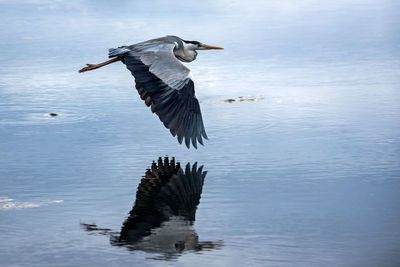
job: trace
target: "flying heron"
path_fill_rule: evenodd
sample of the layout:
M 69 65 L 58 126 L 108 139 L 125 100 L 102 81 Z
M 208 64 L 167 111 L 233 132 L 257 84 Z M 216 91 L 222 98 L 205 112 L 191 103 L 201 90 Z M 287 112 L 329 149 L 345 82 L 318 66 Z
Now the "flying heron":
M 128 46 L 124 46 L 109 49 L 109 58 L 113 59 L 97 64 L 88 64 L 78 72 L 83 72 L 96 69 L 101 67 L 121 60 L 127 67 L 135 78 L 136 86 L 141 98 L 147 106 L 151 106 L 151 111 L 157 114 L 159 118 L 163 123 L 165 127 L 169 129 L 172 135 L 177 137 L 180 144 L 185 138 L 185 144 L 189 149 L 191 143 L 197 149 L 197 141 L 203 145 L 202 137 L 208 139 L 203 122 L 199 103 L 195 95 L 194 86 L 190 70 L 180 62 L 190 62 L 196 59 L 197 54 L 197 50 L 224 49 L 220 47 L 207 45 L 197 41 L 187 41 L 175 36 L 167 36 L 154 39 Z

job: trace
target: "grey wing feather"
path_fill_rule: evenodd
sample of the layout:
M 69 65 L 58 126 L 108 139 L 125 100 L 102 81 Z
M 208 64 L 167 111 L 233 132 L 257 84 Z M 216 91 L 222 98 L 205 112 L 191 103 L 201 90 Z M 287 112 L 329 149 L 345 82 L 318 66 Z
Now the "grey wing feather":
M 171 40 L 159 38 L 127 47 L 121 47 L 122 60 L 135 78 L 136 86 L 141 97 L 145 101 L 146 105 L 151 106 L 152 111 L 157 114 L 166 128 L 170 129 L 171 134 L 177 137 L 180 144 L 185 138 L 185 144 L 189 148 L 191 143 L 197 149 L 197 141 L 203 145 L 202 136 L 207 139 L 203 122 L 199 103 L 195 95 L 194 84 L 190 76 L 190 71 L 187 67 L 180 63 L 173 53 L 175 45 Z M 129 48 L 129 53 L 124 50 Z

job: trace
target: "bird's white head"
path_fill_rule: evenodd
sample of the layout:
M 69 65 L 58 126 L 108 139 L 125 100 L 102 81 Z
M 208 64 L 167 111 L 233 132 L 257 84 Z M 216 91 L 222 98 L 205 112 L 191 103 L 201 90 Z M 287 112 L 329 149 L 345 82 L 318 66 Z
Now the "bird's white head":
M 184 62 L 190 62 L 196 59 L 197 55 L 197 51 L 195 50 L 201 50 L 220 49 L 224 49 L 221 47 L 207 45 L 197 41 L 189 41 L 178 38 L 180 37 L 176 37 L 170 36 L 176 39 L 175 44 L 174 53 L 176 57 L 180 60 Z

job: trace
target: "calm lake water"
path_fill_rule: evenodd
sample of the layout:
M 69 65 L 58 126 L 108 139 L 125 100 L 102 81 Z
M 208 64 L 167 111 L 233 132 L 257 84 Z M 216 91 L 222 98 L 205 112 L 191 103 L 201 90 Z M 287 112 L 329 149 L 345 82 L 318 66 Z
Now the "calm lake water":
M 291 266 L 400 266 L 400 3 L 394 0 L 332 1 L 208 1 L 175 3 L 159 1 L 20 1 L 2 0 L 0 4 L 0 232 L 0 261 L 2 266 Z M 168 34 L 224 47 L 224 51 L 200 51 L 198 59 L 190 64 L 209 140 L 197 150 L 187 148 L 176 141 L 138 97 L 130 72 L 120 62 L 83 75 L 76 72 L 87 63 L 96 63 L 107 59 L 107 48 L 138 42 Z M 198 163 L 207 171 L 196 219 L 190 230 L 202 242 L 218 244 L 212 248 L 171 252 L 161 250 L 131 249 L 126 246 L 114 246 L 109 232 L 118 233 L 134 203 L 138 184 L 152 161 L 164 156 L 175 157 L 182 165 Z M 94 224 L 109 231 L 85 231 L 81 224 Z M 257 101 L 223 102 L 240 97 L 253 98 Z M 49 113 L 60 114 L 52 118 Z

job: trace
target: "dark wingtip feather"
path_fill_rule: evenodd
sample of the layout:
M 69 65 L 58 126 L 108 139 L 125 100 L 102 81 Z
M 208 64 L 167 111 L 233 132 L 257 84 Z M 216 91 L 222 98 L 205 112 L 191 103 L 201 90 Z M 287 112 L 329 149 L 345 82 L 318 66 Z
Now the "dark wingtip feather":
M 204 165 L 201 165 L 198 169 L 198 174 L 200 175 L 202 172 Z
M 189 174 L 190 172 L 190 163 L 187 163 L 185 167 L 185 174 Z
M 204 138 L 208 140 L 208 137 L 204 129 L 201 133 L 201 134 Z
M 183 138 L 183 136 L 182 135 L 178 135 L 178 137 L 177 138 L 179 143 L 182 144 Z
M 190 138 L 186 137 L 185 138 L 185 144 L 187 148 L 190 148 Z
M 203 141 L 201 135 L 201 134 L 197 136 L 198 142 L 202 145 L 204 146 Z
M 197 162 L 195 162 L 192 166 L 192 172 L 195 173 L 197 169 Z
M 191 142 L 192 140 L 192 144 L 195 149 L 197 149 L 197 144 L 195 136 L 194 139 L 192 136 Z

